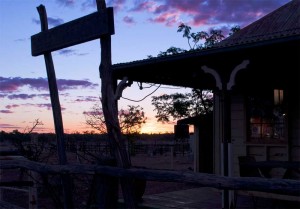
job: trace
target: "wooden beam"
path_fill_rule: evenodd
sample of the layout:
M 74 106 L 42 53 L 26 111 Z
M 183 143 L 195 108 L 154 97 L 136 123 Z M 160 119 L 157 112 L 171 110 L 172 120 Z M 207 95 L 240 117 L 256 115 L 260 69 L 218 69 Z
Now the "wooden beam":
M 14 181 L 1 181 L 0 184 L 1 187 L 32 187 L 34 185 L 33 181 L 21 181 L 18 180 Z
M 104 35 L 110 35 L 114 34 L 114 28 L 113 9 L 114 8 L 110 7 L 100 12 L 96 12 L 91 14 L 74 20 L 50 29 L 31 36 L 31 44 L 32 56 L 37 56 L 53 51 L 68 47 L 89 41 L 99 38 Z

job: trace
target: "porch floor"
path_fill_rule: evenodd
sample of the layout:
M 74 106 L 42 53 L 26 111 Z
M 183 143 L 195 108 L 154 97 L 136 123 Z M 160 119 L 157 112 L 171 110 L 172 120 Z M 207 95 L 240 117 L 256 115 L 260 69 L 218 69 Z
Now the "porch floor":
M 191 189 L 177 191 L 157 194 L 151 195 L 144 195 L 142 201 L 138 205 L 140 209 L 222 209 L 222 192 L 219 190 L 211 188 L 195 188 Z M 272 199 L 262 198 L 256 198 L 256 208 L 252 197 L 241 195 L 239 195 L 236 202 L 236 209 L 254 209 L 252 208 L 261 209 L 269 209 L 273 208 L 284 209 L 299 209 L 299 203 L 289 202 L 276 200 Z M 121 207 L 125 204 L 121 201 Z

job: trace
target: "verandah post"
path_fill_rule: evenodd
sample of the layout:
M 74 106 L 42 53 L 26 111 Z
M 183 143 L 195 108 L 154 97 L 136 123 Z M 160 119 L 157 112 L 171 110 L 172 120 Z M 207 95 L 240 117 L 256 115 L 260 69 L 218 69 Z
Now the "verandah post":
M 52 57 L 51 52 L 45 52 L 44 57 L 46 66 L 50 96 L 54 121 L 55 129 L 57 140 L 57 147 L 59 162 L 59 164 L 63 165 L 67 164 L 67 160 L 65 150 L 65 141 L 63 125 L 61 112 L 61 108 L 59 98 L 55 72 L 53 61 Z M 64 198 L 63 204 L 65 209 L 68 208 L 73 208 L 73 204 L 71 191 L 70 180 L 69 176 L 65 174 L 61 174 L 61 179 L 63 188 Z M 48 30 L 48 25 L 46 9 L 42 4 L 37 9 L 40 17 L 41 25 L 41 31 L 43 32 Z
M 117 100 L 115 96 L 116 92 L 116 81 L 113 77 L 111 67 L 112 66 L 111 59 L 111 37 L 109 33 L 100 37 L 101 51 L 101 63 L 99 68 L 101 80 L 101 87 L 102 99 L 101 99 L 103 111 L 107 128 L 108 135 L 110 140 L 111 147 L 113 150 L 114 157 L 116 158 L 118 167 L 126 168 L 130 168 L 131 164 L 122 135 L 118 118 L 118 113 Z M 123 195 L 125 202 L 126 208 L 132 209 L 136 208 L 135 204 L 133 186 L 133 178 L 127 177 L 123 177 L 120 179 L 122 190 Z M 106 5 L 105 0 L 96 0 L 98 12 L 106 9 Z

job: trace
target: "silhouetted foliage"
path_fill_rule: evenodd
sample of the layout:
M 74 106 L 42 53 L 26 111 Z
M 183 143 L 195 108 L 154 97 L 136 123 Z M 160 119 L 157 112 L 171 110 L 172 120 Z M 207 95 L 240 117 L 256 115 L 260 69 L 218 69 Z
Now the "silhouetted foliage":
M 212 99 L 213 94 L 209 91 L 204 91 L 193 89 L 191 93 L 182 94 L 182 93 L 169 94 L 165 94 L 160 96 L 152 96 L 152 104 L 156 108 L 154 109 L 157 113 L 155 117 L 156 117 L 158 121 L 162 122 L 166 122 L 170 121 L 171 116 L 175 120 L 187 117 L 191 117 L 199 115 L 203 115 L 208 113 L 212 111 L 213 102 Z
M 156 116 L 157 120 L 161 122 L 166 122 L 170 121 L 171 116 L 175 120 L 181 119 L 187 117 L 191 117 L 199 115 L 204 115 L 212 111 L 213 103 L 213 95 L 210 90 L 198 89 L 192 89 L 191 93 L 181 94 L 183 93 L 167 94 L 152 97 L 152 104 L 156 108 L 154 109 L 157 113 Z M 183 23 L 178 26 L 177 32 L 183 33 L 183 37 L 188 39 L 189 51 L 196 50 L 201 50 L 209 48 L 221 41 L 226 37 L 223 34 L 222 30 L 215 29 L 211 29 L 210 32 L 202 31 L 194 33 L 195 32 L 191 32 L 192 28 Z M 159 52 L 158 57 L 162 56 L 178 54 L 183 52 L 187 52 L 188 50 L 183 49 L 172 46 L 164 52 Z M 230 29 L 229 36 L 240 30 L 240 26 L 235 26 Z M 205 41 L 201 44 L 198 44 L 201 40 Z M 147 57 L 152 58 L 151 55 Z

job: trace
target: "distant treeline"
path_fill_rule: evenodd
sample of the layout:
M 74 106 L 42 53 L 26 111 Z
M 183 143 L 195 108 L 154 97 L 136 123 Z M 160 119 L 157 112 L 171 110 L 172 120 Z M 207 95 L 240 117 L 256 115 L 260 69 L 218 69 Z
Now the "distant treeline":
M 26 142 L 30 142 L 33 140 L 37 142 L 43 142 L 56 143 L 56 135 L 53 133 L 38 133 L 40 134 L 34 133 L 29 134 L 25 133 L 21 133 L 16 131 L 8 133 L 1 130 L 0 135 L 0 142 L 8 141 L 14 142 L 19 141 Z M 158 141 L 162 142 L 163 141 L 169 142 L 174 140 L 174 134 L 168 133 L 164 133 L 166 134 L 140 134 L 128 135 L 124 135 L 124 139 L 126 140 L 128 139 L 135 142 L 141 142 L 139 143 L 148 142 L 152 142 L 154 143 Z M 77 141 L 75 142 L 82 141 L 96 142 L 99 141 L 104 142 L 108 140 L 108 138 L 107 134 L 79 134 L 75 133 L 77 134 L 65 134 L 65 140 L 68 142 Z

